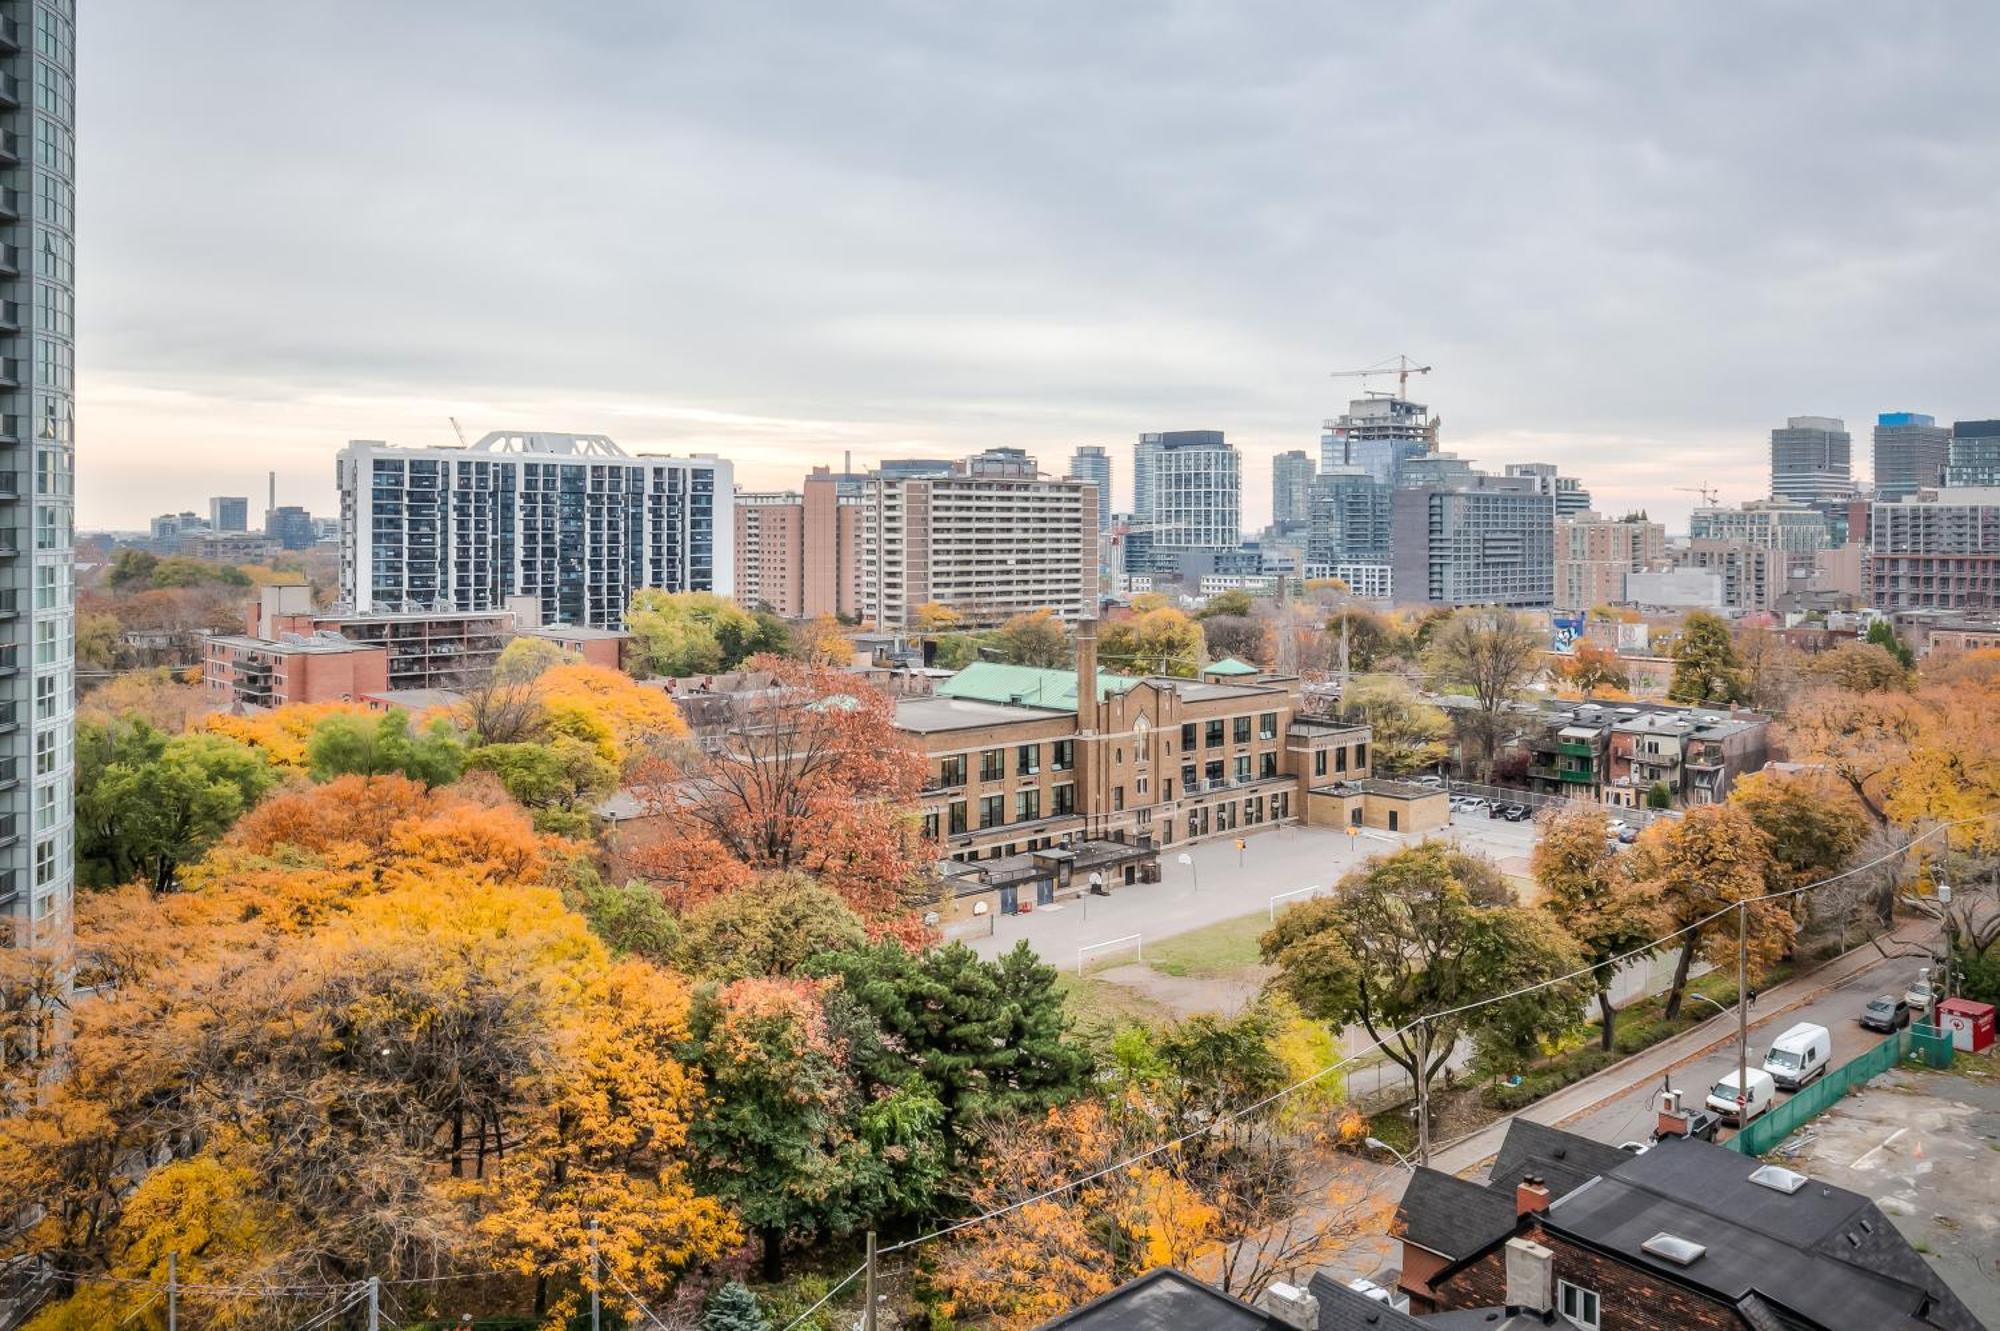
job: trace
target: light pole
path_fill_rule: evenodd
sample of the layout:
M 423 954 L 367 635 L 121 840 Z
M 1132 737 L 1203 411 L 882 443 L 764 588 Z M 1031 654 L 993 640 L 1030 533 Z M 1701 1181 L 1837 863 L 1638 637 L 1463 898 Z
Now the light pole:
M 1395 1156 L 1399 1164 L 1414 1173 L 1416 1166 L 1405 1155 L 1377 1137 L 1371 1136 L 1365 1139 L 1365 1145 L 1371 1148 L 1386 1151 Z

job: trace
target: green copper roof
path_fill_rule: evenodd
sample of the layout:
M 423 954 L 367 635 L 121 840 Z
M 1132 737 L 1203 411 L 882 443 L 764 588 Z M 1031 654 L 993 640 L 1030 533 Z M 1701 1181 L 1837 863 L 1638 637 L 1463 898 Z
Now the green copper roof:
M 971 664 L 935 687 L 938 696 L 1002 703 L 1018 702 L 1024 705 L 1059 710 L 1074 710 L 1077 704 L 1076 673 L 983 661 Z M 1135 678 L 1099 673 L 1097 680 L 1098 701 L 1102 701 L 1110 693 L 1126 691 L 1140 681 Z
M 1258 668 L 1231 657 L 1210 664 L 1202 669 L 1201 673 L 1205 676 L 1210 675 L 1233 676 L 1252 675 L 1260 673 Z

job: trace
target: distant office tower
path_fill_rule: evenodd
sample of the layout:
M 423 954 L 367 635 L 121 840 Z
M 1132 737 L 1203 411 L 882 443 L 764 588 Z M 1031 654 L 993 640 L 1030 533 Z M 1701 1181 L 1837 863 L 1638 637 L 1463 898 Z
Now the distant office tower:
M 1662 569 L 1667 561 L 1664 524 L 1647 520 L 1642 514 L 1611 520 L 1588 512 L 1556 516 L 1554 605 L 1561 610 L 1584 610 L 1625 600 L 1627 575 Z
M 1940 485 L 1951 436 L 1951 428 L 1937 425 L 1932 416 L 1911 412 L 1880 413 L 1873 438 L 1873 468 L 1875 496 L 1879 501 L 1892 502 L 1915 493 L 1918 489 Z
M 1392 493 L 1392 561 L 1394 598 L 1400 603 L 1542 607 L 1552 604 L 1554 575 L 1554 500 L 1535 486 L 1532 479 L 1479 475 L 1467 481 L 1432 485 L 1403 485 Z
M 1095 617 L 1098 606 L 1097 493 L 1089 482 L 1039 477 L 1018 450 L 998 449 L 972 457 L 947 476 L 900 477 L 879 472 L 869 478 L 859 504 L 862 616 L 888 632 L 915 629 L 920 608 L 932 602 L 948 607 L 970 626 L 995 625 L 1014 615 L 1046 608 L 1069 622 Z
M 1242 540 L 1241 523 L 1240 457 L 1219 430 L 1173 431 L 1147 436 L 1158 444 L 1151 454 L 1148 495 L 1150 518 L 1140 522 L 1125 546 L 1128 572 L 1177 573 L 1185 556 L 1239 549 Z
M 1321 470 L 1342 466 L 1360 466 L 1384 484 L 1397 485 L 1405 460 L 1437 450 L 1438 420 L 1427 415 L 1427 406 L 1391 396 L 1369 396 L 1350 401 L 1347 414 L 1324 422 L 1321 444 Z
M 1165 435 L 1160 433 L 1146 433 L 1138 436 L 1134 451 L 1134 498 L 1132 514 L 1135 525 L 1142 527 L 1151 522 L 1154 510 L 1154 494 L 1157 459 L 1164 445 Z
M 0 607 L 6 611 L 0 650 L 0 845 L 0 946 L 61 942 L 71 931 L 74 849 L 72 816 L 75 688 L 74 493 L 74 8 L 71 0 L 5 4 L 0 49 L 6 132 L 0 165 L 7 233 L 0 248 L 0 287 L 8 326 L 0 441 L 9 447 L 6 532 L 0 544 Z
M 236 533 L 247 532 L 248 498 L 219 496 L 209 499 L 209 525 L 215 533 Z
M 1552 496 L 1555 502 L 1555 511 L 1558 518 L 1585 513 L 1591 509 L 1591 496 L 1576 478 L 1558 475 L 1555 464 L 1538 462 L 1506 464 L 1504 474 L 1509 477 L 1532 478 L 1539 490 Z
M 1771 430 L 1771 497 L 1810 505 L 1843 504 L 1852 494 L 1851 438 L 1842 419 L 1826 417 L 1804 416 L 1789 418 L 1785 427 Z
M 1871 572 L 1874 606 L 1881 610 L 1942 609 L 1989 611 L 2000 607 L 2000 488 L 1941 488 L 1931 500 L 1909 497 L 1893 503 L 1877 502 L 1871 506 Z
M 266 536 L 275 541 L 285 550 L 299 550 L 311 548 L 319 542 L 321 531 L 320 525 L 305 508 L 298 506 L 280 506 L 270 510 L 266 519 Z
M 1069 473 L 1070 477 L 1091 483 L 1098 488 L 1098 523 L 1100 535 L 1110 530 L 1111 504 L 1111 461 L 1101 446 L 1079 446 L 1072 456 Z
M 542 624 L 621 629 L 629 595 L 638 588 L 734 593 L 730 463 L 714 458 L 631 457 L 605 436 L 495 432 L 467 448 L 398 448 L 376 441 L 352 441 L 338 456 L 337 473 L 342 505 L 342 592 L 354 611 L 499 610 L 513 597 L 535 597 Z
M 1782 553 L 1785 576 L 1809 577 L 1819 553 L 1837 544 L 1828 516 L 1819 509 L 1778 500 L 1749 501 L 1736 508 L 1703 506 L 1693 510 L 1690 517 L 1690 539 L 1742 543 L 1750 547 Z
M 150 519 L 150 535 L 153 542 L 170 552 L 176 548 L 181 537 L 211 530 L 207 520 L 189 510 L 174 514 L 163 514 Z
M 1340 466 L 1317 477 L 1313 485 L 1305 562 L 1313 569 L 1347 563 L 1388 563 L 1391 540 L 1391 489 L 1358 466 Z
M 1943 480 L 1946 487 L 1960 488 L 2000 486 L 2000 420 L 1977 420 L 1954 422 Z
M 1308 524 L 1311 514 L 1312 489 L 1316 471 L 1313 459 L 1304 450 L 1291 450 L 1277 455 L 1273 463 L 1273 511 L 1272 524 L 1280 533 L 1302 529 Z

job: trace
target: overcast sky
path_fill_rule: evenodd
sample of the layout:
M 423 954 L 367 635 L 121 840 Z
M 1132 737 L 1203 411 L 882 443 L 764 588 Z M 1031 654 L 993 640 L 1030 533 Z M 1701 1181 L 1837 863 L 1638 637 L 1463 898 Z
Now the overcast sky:
M 1864 472 L 1875 411 L 2000 416 L 2000 6 L 1958 3 L 1576 4 L 1076 3 L 927 4 L 493 0 L 89 0 L 80 7 L 80 523 L 127 527 L 218 493 L 261 494 L 275 468 L 281 500 L 333 511 L 333 453 L 349 437 L 432 444 L 503 427 L 608 433 L 633 451 L 718 451 L 756 488 L 792 485 L 810 464 L 1024 445 L 1059 473 L 1076 443 L 1113 451 L 1118 507 L 1129 503 L 1131 440 L 1142 430 L 1220 427 L 1245 450 L 1245 522 L 1268 518 L 1272 454 L 1317 445 L 1319 427 L 1357 388 L 1326 373 L 1405 351 L 1436 368 L 1417 395 L 1443 416 L 1445 446 L 1484 463 L 1551 459 L 1583 479 L 1607 511 L 1641 505 L 1681 523 L 1698 482 L 1739 500 L 1767 491 L 1767 430 L 1793 413 L 1845 416 Z

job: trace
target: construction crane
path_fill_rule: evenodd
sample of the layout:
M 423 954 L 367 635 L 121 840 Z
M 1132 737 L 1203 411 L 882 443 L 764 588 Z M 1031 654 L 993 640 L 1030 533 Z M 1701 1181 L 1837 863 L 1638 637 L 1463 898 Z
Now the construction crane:
M 1672 487 L 1677 491 L 1695 493 L 1701 495 L 1704 507 L 1715 507 L 1718 502 L 1718 492 L 1715 487 L 1708 485 L 1688 486 Z
M 1407 380 L 1413 374 L 1428 374 L 1434 367 L 1427 365 L 1417 365 L 1406 355 L 1399 354 L 1391 360 L 1386 360 L 1375 366 L 1360 369 L 1331 372 L 1329 378 L 1356 377 L 1366 380 L 1369 376 L 1394 373 L 1398 378 L 1398 397 L 1407 401 Z
M 448 416 L 448 420 L 456 435 L 460 446 L 465 448 L 467 445 L 466 437 L 462 428 L 454 416 Z

